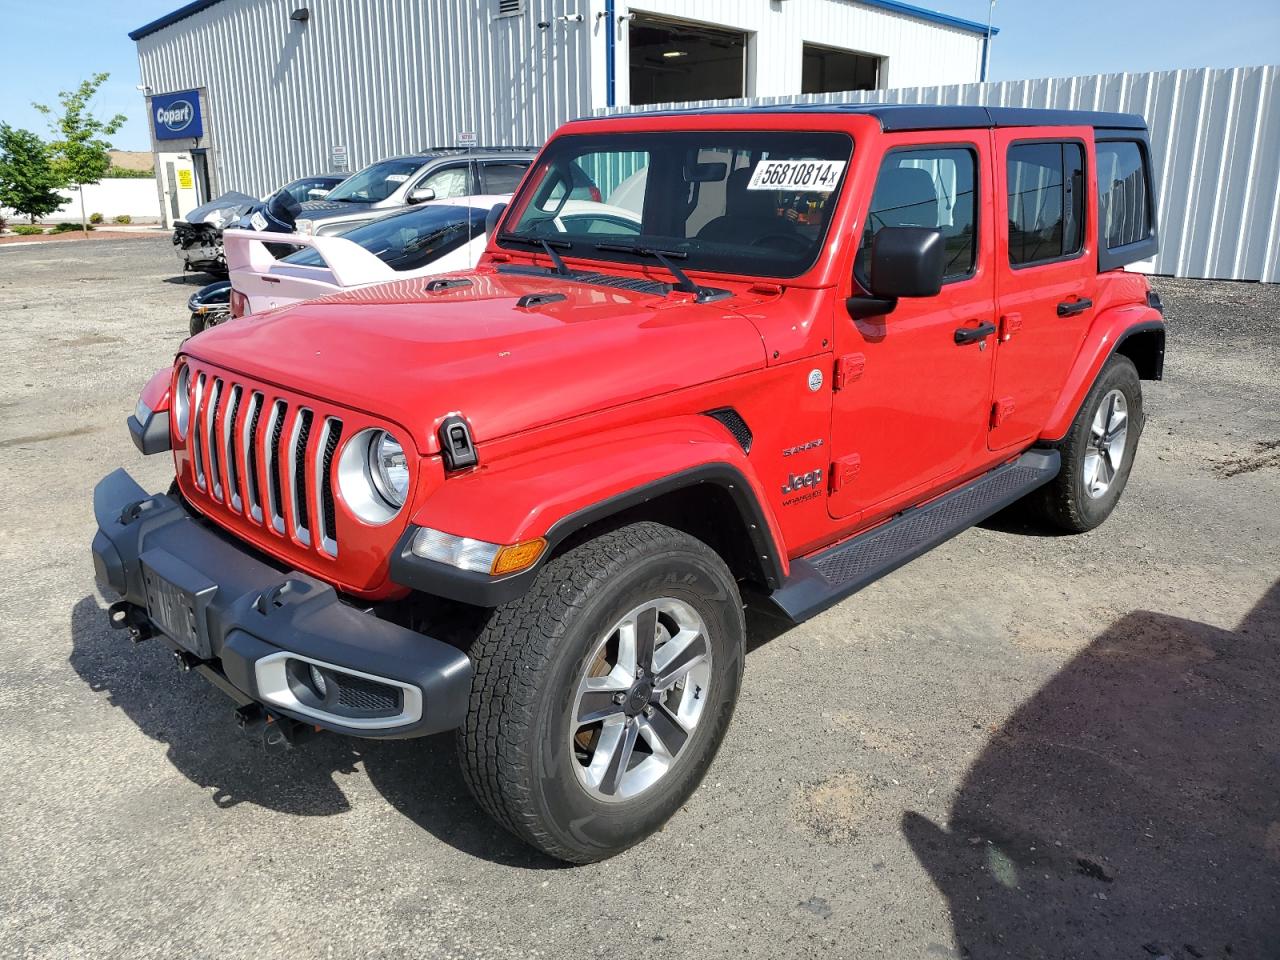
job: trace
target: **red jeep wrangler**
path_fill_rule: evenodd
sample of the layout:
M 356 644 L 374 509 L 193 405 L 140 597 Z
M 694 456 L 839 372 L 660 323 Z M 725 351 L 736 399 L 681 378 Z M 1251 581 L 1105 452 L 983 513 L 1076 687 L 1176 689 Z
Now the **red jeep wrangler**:
M 278 744 L 320 728 L 361 737 L 413 737 L 456 729 L 460 765 L 480 805 L 512 832 L 550 855 L 579 863 L 609 857 L 655 831 L 690 795 L 710 764 L 734 710 L 744 664 L 744 597 L 801 622 L 1007 505 L 1026 498 L 1048 523 L 1077 532 L 1100 525 L 1121 498 L 1143 424 L 1141 379 L 1160 379 L 1165 338 L 1160 305 L 1144 277 L 1120 269 L 1157 249 L 1148 137 L 1138 116 L 969 107 L 819 105 L 660 113 L 572 121 L 543 148 L 509 207 L 494 211 L 489 249 L 476 271 L 346 292 L 225 324 L 185 342 L 173 366 L 150 382 L 129 425 L 144 454 L 172 450 L 177 482 L 167 495 L 148 495 L 121 469 L 98 483 L 93 551 L 99 581 L 121 595 L 109 618 L 139 639 L 159 633 L 185 668 L 197 670 L 238 702 L 238 718 Z

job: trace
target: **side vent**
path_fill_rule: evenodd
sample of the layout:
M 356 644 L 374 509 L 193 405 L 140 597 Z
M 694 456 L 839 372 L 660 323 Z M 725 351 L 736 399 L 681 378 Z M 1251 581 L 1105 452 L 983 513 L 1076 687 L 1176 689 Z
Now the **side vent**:
M 745 453 L 750 453 L 753 437 L 751 430 L 739 413 L 730 407 L 708 411 L 704 414 L 723 424 Z
M 439 429 L 442 455 L 447 469 L 453 471 L 475 466 L 479 461 L 469 426 L 464 418 L 458 415 L 454 415 L 445 419 Z

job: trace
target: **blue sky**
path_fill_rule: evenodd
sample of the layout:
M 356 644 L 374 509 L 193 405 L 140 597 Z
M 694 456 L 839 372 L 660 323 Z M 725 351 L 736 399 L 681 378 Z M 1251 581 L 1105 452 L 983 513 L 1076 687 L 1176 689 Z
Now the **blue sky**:
M 1051 3 L 1046 0 L 998 0 L 994 21 L 1001 31 L 993 46 L 991 79 L 1170 69 L 1178 67 L 1255 65 L 1280 61 L 1280 3 L 1275 0 L 1230 0 L 1208 3 L 1203 0 L 1077 0 L 1071 3 Z M 56 0 L 52 3 L 0 0 L 0 22 L 4 27 L 4 79 L 0 86 L 0 120 L 47 134 L 45 120 L 28 106 L 32 100 L 53 103 L 59 90 L 69 88 L 97 70 L 112 73 L 95 106 L 100 115 L 125 112 L 130 121 L 114 140 L 123 149 L 148 149 L 144 102 L 134 86 L 138 83 L 136 56 L 127 32 L 181 5 L 186 0 L 140 0 L 128 3 L 103 3 L 99 0 Z M 917 0 L 918 4 L 985 23 L 988 0 Z

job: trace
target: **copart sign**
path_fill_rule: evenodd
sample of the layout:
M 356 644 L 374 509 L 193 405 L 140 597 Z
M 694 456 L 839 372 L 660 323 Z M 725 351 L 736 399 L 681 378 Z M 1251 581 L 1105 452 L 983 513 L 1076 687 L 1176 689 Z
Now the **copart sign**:
M 154 134 L 157 140 L 199 138 L 203 135 L 199 91 L 192 90 L 151 96 L 151 115 Z

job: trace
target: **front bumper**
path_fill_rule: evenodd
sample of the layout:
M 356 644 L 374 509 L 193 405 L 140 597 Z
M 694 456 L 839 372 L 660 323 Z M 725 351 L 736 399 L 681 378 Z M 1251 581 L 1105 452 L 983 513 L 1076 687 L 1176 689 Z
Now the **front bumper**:
M 330 585 L 299 572 L 282 572 L 246 552 L 240 545 L 201 522 L 181 504 L 164 495 L 148 495 L 122 468 L 102 479 L 94 490 L 94 510 L 99 528 L 91 545 L 97 581 L 121 595 L 130 614 L 142 619 L 241 705 L 256 702 L 272 713 L 347 735 L 382 738 L 424 736 L 458 727 L 466 714 L 473 672 L 469 657 L 451 645 L 368 614 L 342 601 Z M 323 698 L 308 680 L 313 665 L 327 681 Z

